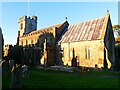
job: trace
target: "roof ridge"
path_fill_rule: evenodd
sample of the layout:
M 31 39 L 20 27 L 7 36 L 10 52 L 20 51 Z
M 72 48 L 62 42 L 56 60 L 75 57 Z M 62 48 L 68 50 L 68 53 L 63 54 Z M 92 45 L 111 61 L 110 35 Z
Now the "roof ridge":
M 37 32 L 43 32 L 43 31 L 46 31 L 46 29 L 49 29 L 56 26 L 61 26 L 63 23 L 55 24 L 55 25 L 52 25 L 44 28 L 39 29 L 33 31 L 29 33 L 27 35 L 29 35 Z M 65 22 L 64 22 L 65 23 Z M 24 36 L 24 35 L 23 36 Z
M 76 25 L 76 23 L 80 24 L 84 22 L 87 22 L 100 19 L 105 18 L 105 16 L 97 18 L 86 20 L 84 21 L 71 23 L 70 25 Z

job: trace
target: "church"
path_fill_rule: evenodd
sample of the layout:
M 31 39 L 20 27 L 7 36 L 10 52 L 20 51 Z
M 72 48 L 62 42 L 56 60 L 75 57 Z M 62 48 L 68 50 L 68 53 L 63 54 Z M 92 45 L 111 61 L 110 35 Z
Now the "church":
M 25 57 L 24 62 L 26 62 L 33 65 L 42 65 L 47 66 L 58 65 L 62 65 L 73 66 L 73 61 L 77 55 L 79 61 L 79 65 L 77 65 L 83 67 L 96 68 L 94 67 L 103 68 L 107 68 L 109 69 L 113 67 L 115 61 L 114 48 L 114 44 L 115 42 L 112 27 L 112 25 L 109 12 L 107 12 L 105 16 L 95 19 L 89 20 L 82 22 L 73 24 L 69 24 L 67 20 L 59 24 L 54 25 L 44 28 L 41 29 L 37 29 L 37 16 L 34 16 L 30 17 L 24 16 L 20 18 L 18 23 L 19 25 L 17 44 L 24 47 L 24 51 Z

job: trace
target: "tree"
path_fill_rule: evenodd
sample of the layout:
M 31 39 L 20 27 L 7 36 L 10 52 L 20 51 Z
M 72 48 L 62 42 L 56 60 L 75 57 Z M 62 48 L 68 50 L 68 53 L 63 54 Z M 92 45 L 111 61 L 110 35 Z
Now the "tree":
M 118 36 L 120 36 L 120 25 L 114 25 L 113 28 L 114 33 Z
M 17 64 L 22 64 L 23 62 L 23 53 L 24 55 L 23 51 L 23 47 L 16 45 L 15 46 L 10 48 L 8 52 L 8 59 L 10 60 L 14 60 L 14 63 Z
M 12 71 L 12 75 L 11 80 L 10 88 L 21 88 L 22 84 L 22 68 L 21 68 L 23 61 L 23 47 L 16 45 L 10 49 L 9 52 L 9 58 L 13 59 L 14 61 L 14 65 L 11 71 Z
M 115 67 L 116 71 L 120 71 L 120 25 L 114 25 L 113 28 L 115 39 L 115 44 L 116 42 L 115 47 Z
M 118 31 L 119 30 L 120 32 L 120 25 L 114 25 L 112 26 L 113 30 L 114 31 Z
M 115 47 L 115 65 L 116 71 L 120 71 L 120 44 L 116 44 Z

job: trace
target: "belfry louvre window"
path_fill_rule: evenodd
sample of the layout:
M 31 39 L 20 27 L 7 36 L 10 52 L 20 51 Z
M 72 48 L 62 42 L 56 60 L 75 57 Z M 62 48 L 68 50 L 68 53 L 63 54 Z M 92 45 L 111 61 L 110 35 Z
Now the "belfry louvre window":
M 86 59 L 90 59 L 90 49 L 91 48 L 87 47 L 85 49 L 85 57 Z

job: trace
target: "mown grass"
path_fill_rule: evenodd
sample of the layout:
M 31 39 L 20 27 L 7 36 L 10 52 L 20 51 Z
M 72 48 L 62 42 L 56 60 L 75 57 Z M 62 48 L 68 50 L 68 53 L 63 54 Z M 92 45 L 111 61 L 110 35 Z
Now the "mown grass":
M 102 77 L 105 76 L 116 76 L 120 75 L 120 73 L 113 72 L 109 71 L 96 71 L 82 72 L 84 71 L 78 72 L 73 72 L 73 73 L 61 71 L 49 70 L 42 69 L 30 68 L 29 71 L 29 78 L 23 79 L 22 88 L 118 88 L 119 86 L 118 84 L 120 80 L 119 80 L 120 78 L 112 78 Z M 3 88 L 9 88 L 10 84 L 11 77 L 11 73 L 10 72 L 5 76 L 3 76 L 3 84 L 2 82 Z

